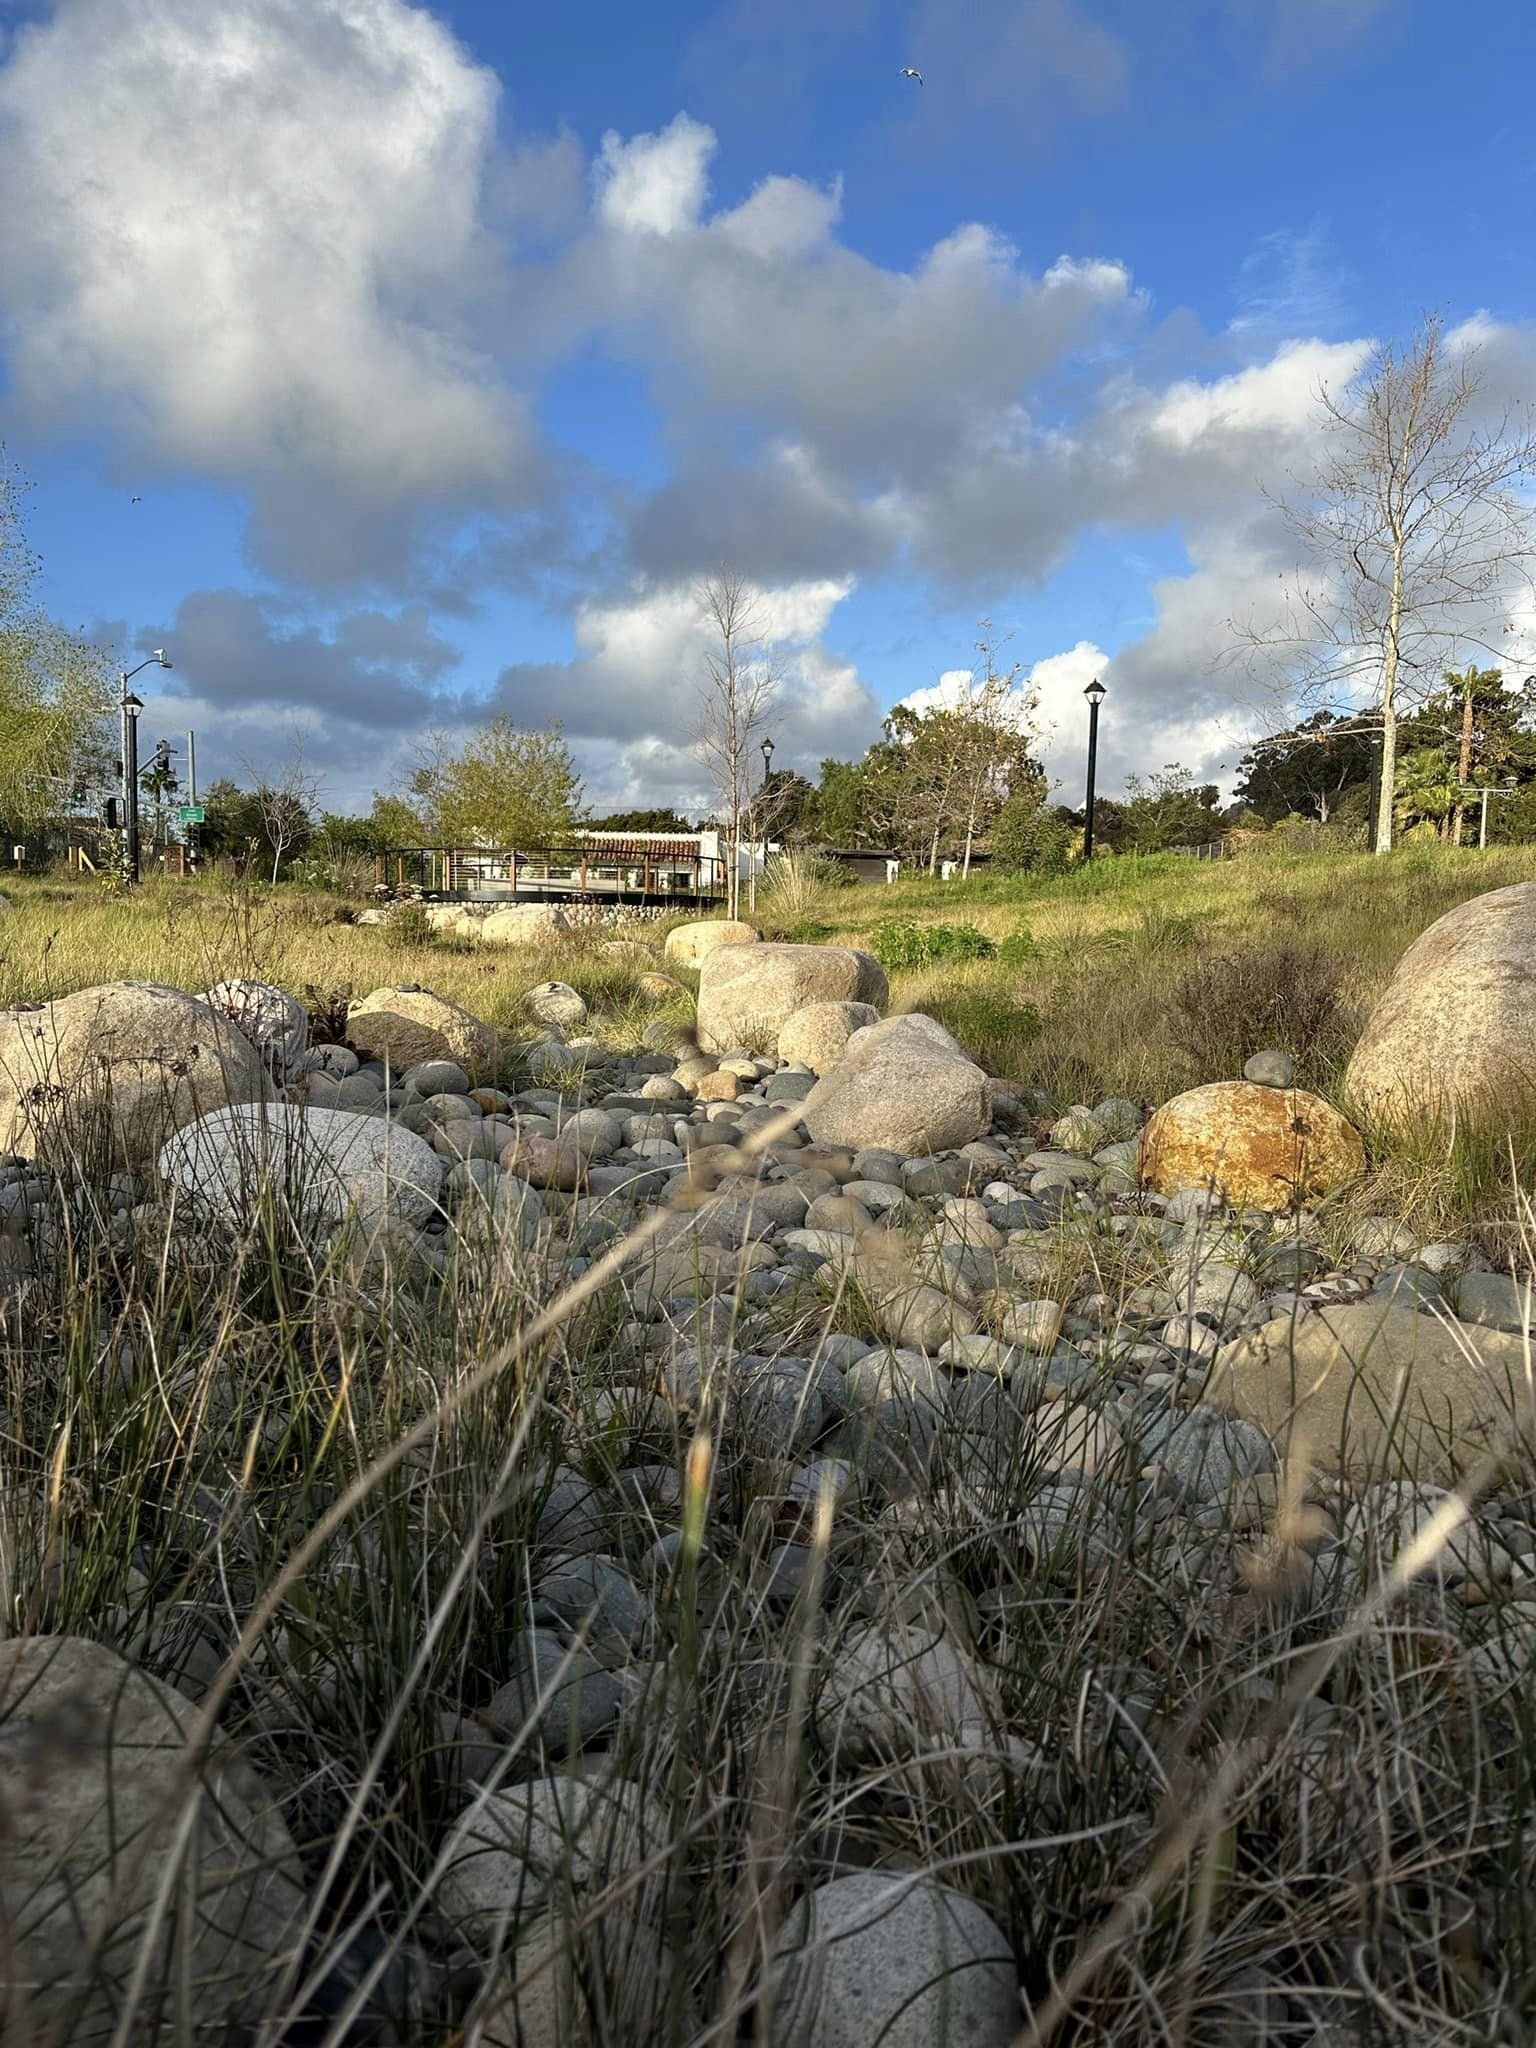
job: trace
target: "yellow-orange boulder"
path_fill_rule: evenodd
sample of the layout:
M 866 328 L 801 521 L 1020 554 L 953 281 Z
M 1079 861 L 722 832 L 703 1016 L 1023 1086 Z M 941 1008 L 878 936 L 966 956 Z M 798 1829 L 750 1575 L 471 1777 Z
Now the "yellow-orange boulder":
M 1267 1087 L 1241 1080 L 1207 1085 L 1173 1098 L 1154 1115 L 1143 1133 L 1140 1160 L 1142 1182 L 1153 1191 L 1169 1196 L 1188 1188 L 1214 1186 L 1232 1205 L 1279 1209 L 1314 1200 L 1362 1175 L 1365 1165 L 1364 1147 L 1354 1127 L 1324 1100 L 1308 1091 Z

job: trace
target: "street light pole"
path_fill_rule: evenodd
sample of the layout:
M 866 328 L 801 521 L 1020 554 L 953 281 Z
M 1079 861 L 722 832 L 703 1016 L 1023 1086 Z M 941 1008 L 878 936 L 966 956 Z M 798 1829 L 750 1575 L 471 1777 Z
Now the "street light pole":
M 1088 862 L 1093 856 L 1097 741 L 1099 712 L 1107 690 L 1096 677 L 1083 691 L 1089 705 L 1089 733 L 1087 759 L 1086 793 L 1083 859 Z
M 765 875 L 769 854 L 769 818 L 767 798 L 768 785 L 771 775 L 771 766 L 775 745 L 771 737 L 765 737 L 761 744 L 764 766 L 764 776 L 762 794 L 763 815 L 762 828 L 762 868 Z M 755 857 L 752 879 L 751 903 L 754 910 L 756 906 L 757 867 Z
M 172 666 L 163 649 L 157 649 L 134 669 L 120 673 L 121 692 L 120 707 L 123 810 L 125 841 L 125 879 L 131 886 L 140 880 L 137 738 L 137 720 L 144 707 L 142 701 L 128 689 L 129 682 L 146 667 L 156 665 L 168 670 Z

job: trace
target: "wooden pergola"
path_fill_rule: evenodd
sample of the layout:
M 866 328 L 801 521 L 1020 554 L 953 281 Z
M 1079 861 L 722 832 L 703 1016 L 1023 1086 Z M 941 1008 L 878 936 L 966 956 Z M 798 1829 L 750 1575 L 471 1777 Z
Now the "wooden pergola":
M 432 846 L 392 848 L 375 856 L 376 884 L 401 890 L 416 888 L 430 898 L 492 901 L 561 898 L 631 901 L 713 900 L 726 892 L 723 865 L 719 858 L 702 854 L 696 841 L 643 835 L 634 839 L 546 848 L 500 848 Z

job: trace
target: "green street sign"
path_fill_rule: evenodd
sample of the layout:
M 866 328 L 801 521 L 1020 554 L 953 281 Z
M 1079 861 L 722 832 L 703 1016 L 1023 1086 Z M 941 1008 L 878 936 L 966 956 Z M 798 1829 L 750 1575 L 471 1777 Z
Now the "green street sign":
M 200 825 L 206 823 L 206 810 L 202 805 L 185 804 L 179 807 L 179 821 L 184 825 Z

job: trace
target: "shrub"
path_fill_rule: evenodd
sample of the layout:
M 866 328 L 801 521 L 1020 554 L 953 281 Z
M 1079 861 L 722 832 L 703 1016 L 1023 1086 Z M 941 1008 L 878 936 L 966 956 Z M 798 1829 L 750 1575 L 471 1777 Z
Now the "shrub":
M 996 949 L 998 959 L 1006 966 L 1015 967 L 1036 963 L 1044 957 L 1043 950 L 1027 926 L 1021 925 L 1003 939 Z
M 985 959 L 996 956 L 996 945 L 980 931 L 971 925 L 922 924 L 910 919 L 888 919 L 877 925 L 871 935 L 870 951 L 888 971 L 917 969 L 940 962 Z
M 408 900 L 396 904 L 390 909 L 388 922 L 390 933 L 399 943 L 410 946 L 427 945 L 433 940 L 434 933 L 424 905 L 418 902 Z
M 1003 805 L 987 841 L 994 866 L 1006 873 L 1048 876 L 1065 873 L 1070 865 L 1079 833 L 1067 820 L 1037 802 L 1024 798 L 1011 798 Z
M 1017 1076 L 1026 1052 L 1037 1042 L 1043 1029 L 1040 1012 L 1032 1003 L 1015 1001 L 999 990 L 977 987 L 964 987 L 928 999 L 925 1005 L 989 1075 Z
M 1342 1051 L 1339 1015 L 1345 963 L 1327 946 L 1301 941 L 1281 941 L 1222 952 L 1202 953 L 1184 967 L 1171 986 L 1170 1034 L 1205 1079 L 1235 1078 L 1247 1058 L 1262 1048 L 1285 1050 L 1315 1075 L 1331 1053 Z

